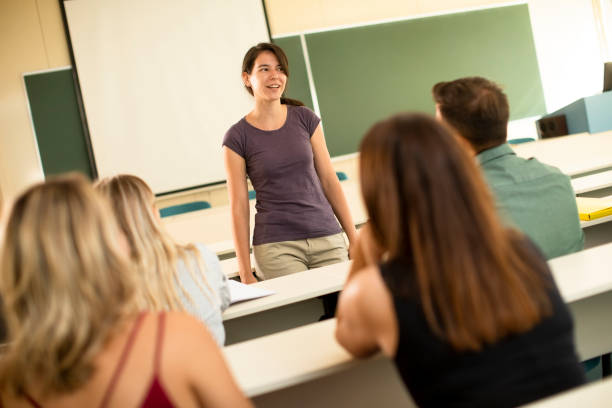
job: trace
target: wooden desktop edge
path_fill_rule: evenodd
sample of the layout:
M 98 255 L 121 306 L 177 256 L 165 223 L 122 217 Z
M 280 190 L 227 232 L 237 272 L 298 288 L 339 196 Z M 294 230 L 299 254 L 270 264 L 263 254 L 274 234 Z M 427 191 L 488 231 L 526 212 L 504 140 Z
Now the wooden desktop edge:
M 340 263 L 293 274 L 252 284 L 252 286 L 273 290 L 275 294 L 265 297 L 232 305 L 223 314 L 223 320 L 225 321 L 260 312 L 324 295 L 340 291 L 344 284 L 350 265 L 350 261 Z
M 334 334 L 336 323 L 335 318 L 315 323 L 241 343 L 235 344 L 224 348 L 223 352 L 234 376 L 242 390 L 249 398 L 281 389 L 339 372 L 348 369 L 366 361 L 355 358 L 342 348 L 335 339 Z M 298 356 L 306 364 L 284 365 L 282 361 L 294 361 L 296 357 L 294 345 L 298 343 L 303 344 L 308 339 L 319 340 L 316 347 L 308 347 L 312 354 Z M 275 360 L 271 367 L 268 360 L 273 357 Z M 384 358 L 380 353 L 371 358 Z M 314 353 L 318 358 L 310 358 Z M 248 355 L 250 361 L 245 361 Z M 255 371 L 252 367 L 258 367 Z

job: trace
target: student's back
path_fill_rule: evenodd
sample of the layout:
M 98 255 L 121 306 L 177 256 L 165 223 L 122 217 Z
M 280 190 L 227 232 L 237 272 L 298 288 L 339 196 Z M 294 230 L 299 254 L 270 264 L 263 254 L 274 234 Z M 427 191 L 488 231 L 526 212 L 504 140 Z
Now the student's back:
M 542 163 L 535 158 L 525 159 L 517 156 L 508 144 L 502 145 L 483 151 L 477 155 L 483 173 L 494 195 L 498 211 L 505 221 L 522 231 L 533 240 L 547 259 L 553 258 L 582 250 L 584 245 L 584 235 L 580 225 L 574 191 L 568 177 L 555 168 Z
M 533 256 L 540 259 L 550 285 L 548 292 L 552 308 L 552 313 L 526 332 L 508 336 L 500 341 L 486 345 L 479 351 L 458 351 L 431 330 L 418 299 L 416 283 L 410 278 L 414 276 L 413 268 L 409 263 L 398 261 L 381 264 L 380 269 L 386 287 L 392 295 L 399 328 L 399 341 L 394 359 L 401 377 L 420 407 L 513 407 L 560 392 L 583 382 L 584 374 L 577 361 L 574 349 L 572 320 L 567 307 L 560 296 L 541 256 L 532 248 Z M 413 290 L 414 296 L 406 296 L 406 288 Z M 531 245 L 525 242 L 520 245 Z
M 246 403 L 238 389 L 228 389 L 224 383 L 230 374 L 214 341 L 203 325 L 184 313 L 171 312 L 163 314 L 149 313 L 140 315 L 125 322 L 119 331 L 95 358 L 96 371 L 89 382 L 74 392 L 64 395 L 41 396 L 34 391 L 28 393 L 28 397 L 15 399 L 11 398 L 4 399 L 4 406 L 34 408 L 38 406 L 46 408 L 60 407 L 64 408 L 77 407 L 162 407 L 240 406 Z M 192 351 L 207 349 L 212 353 L 205 356 Z M 159 330 L 162 318 L 163 329 Z M 200 386 L 206 384 L 205 389 Z

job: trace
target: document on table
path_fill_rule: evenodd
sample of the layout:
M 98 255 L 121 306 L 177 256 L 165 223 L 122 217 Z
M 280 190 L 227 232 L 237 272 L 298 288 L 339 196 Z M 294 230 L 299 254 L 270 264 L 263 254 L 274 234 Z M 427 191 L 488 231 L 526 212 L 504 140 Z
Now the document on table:
M 612 215 L 612 198 L 610 197 L 599 198 L 581 197 L 576 197 L 576 201 L 580 220 L 587 221 L 592 220 L 610 215 Z
M 230 293 L 230 303 L 232 304 L 248 300 L 254 299 L 271 295 L 276 292 L 266 289 L 244 284 L 234 280 L 230 280 L 228 281 Z

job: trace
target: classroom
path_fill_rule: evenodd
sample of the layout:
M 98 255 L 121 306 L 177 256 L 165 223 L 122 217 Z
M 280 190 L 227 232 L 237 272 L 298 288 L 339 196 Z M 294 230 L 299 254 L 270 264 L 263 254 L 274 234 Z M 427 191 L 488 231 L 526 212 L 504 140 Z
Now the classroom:
M 572 344 L 589 384 L 541 400 L 525 399 L 538 407 L 607 406 L 612 393 L 610 374 L 612 335 L 607 312 L 612 309 L 612 277 L 608 272 L 612 257 L 612 210 L 602 215 L 596 210 L 612 208 L 612 132 L 609 96 L 599 114 L 605 127 L 568 131 L 557 138 L 542 139 L 535 121 L 554 112 L 566 114 L 570 129 L 571 105 L 602 95 L 604 63 L 612 60 L 612 0 L 409 0 L 353 1 L 339 0 L 185 0 L 173 9 L 160 0 L 107 0 L 108 8 L 97 0 L 86 6 L 83 0 L 0 0 L 1 54 L 0 165 L 0 227 L 8 218 L 12 202 L 31 186 L 55 175 L 75 170 L 94 180 L 127 173 L 141 176 L 162 217 L 159 222 L 177 247 L 171 261 L 178 259 L 192 272 L 181 252 L 192 243 L 203 244 L 218 264 L 234 300 L 243 294 L 230 285 L 245 280 L 245 258 L 259 280 L 243 292 L 250 300 L 225 305 L 216 323 L 224 329 L 217 365 L 220 383 L 233 377 L 237 407 L 249 398 L 256 406 L 416 406 L 427 399 L 413 390 L 382 345 L 366 359 L 358 359 L 344 341 L 337 342 L 339 320 L 334 317 L 339 293 L 354 279 L 355 264 L 353 230 L 362 246 L 370 232 L 372 204 L 365 195 L 367 178 L 360 177 L 360 145 L 373 124 L 403 110 L 435 116 L 440 103 L 431 97 L 434 83 L 480 75 L 500 84 L 510 104 L 507 138 L 516 156 L 555 166 L 569 179 L 580 217 L 581 251 L 546 258 L 543 268 L 550 270 L 561 303 L 573 320 Z M 241 81 L 239 67 L 246 48 L 261 42 L 273 42 L 287 53 L 291 73 L 284 96 L 301 101 L 320 120 L 330 158 L 330 167 L 345 209 L 325 193 L 350 245 L 351 259 L 263 281 L 256 267 L 257 209 L 262 183 L 248 173 L 247 244 L 237 245 L 231 171 L 226 152 L 238 153 L 223 136 L 228 128 L 253 107 L 253 89 Z M 117 48 L 126 37 L 138 44 L 156 44 L 156 65 L 148 70 L 152 56 Z M 187 213 L 171 213 L 182 206 L 205 202 L 205 206 Z M 138 318 L 134 330 L 150 330 L 147 317 Z M 223 399 L 223 392 L 211 392 L 211 407 Z M 111 187 L 95 186 L 113 200 Z M 167 328 L 181 325 L 167 319 Z M 202 90 L 214 96 L 201 99 Z

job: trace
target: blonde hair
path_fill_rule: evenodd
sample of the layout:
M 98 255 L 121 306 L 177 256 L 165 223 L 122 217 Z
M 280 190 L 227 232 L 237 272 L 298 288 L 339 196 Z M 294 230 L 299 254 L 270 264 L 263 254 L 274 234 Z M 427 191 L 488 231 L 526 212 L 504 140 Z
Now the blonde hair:
M 83 177 L 73 175 L 68 177 L 56 178 L 30 188 L 17 198 L 9 215 L 0 262 L 0 289 L 3 299 L 3 311 L 8 331 L 6 348 L 1 353 L 0 376 L 0 389 L 11 394 L 22 395 L 28 390 L 35 389 L 43 394 L 69 392 L 79 388 L 89 380 L 95 369 L 93 361 L 124 317 L 134 311 L 133 294 L 134 284 L 128 271 L 129 265 L 118 244 L 119 231 L 103 202 Z
M 154 194 L 144 180 L 134 175 L 119 175 L 99 181 L 95 188 L 109 199 L 120 227 L 128 241 L 132 258 L 138 273 L 140 299 L 144 307 L 154 310 L 186 310 L 180 298 L 179 293 L 193 305 L 193 299 L 181 284 L 178 275 L 178 261 L 182 260 L 203 295 L 213 302 L 220 302 L 206 280 L 204 264 L 197 248 L 194 244 L 181 245 L 175 242 L 163 229 L 154 202 Z M 195 276 L 195 270 L 199 270 L 203 281 L 214 298 L 213 300 Z

